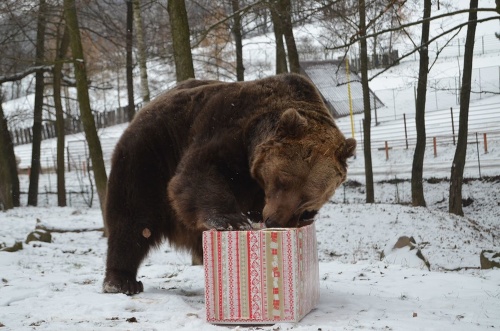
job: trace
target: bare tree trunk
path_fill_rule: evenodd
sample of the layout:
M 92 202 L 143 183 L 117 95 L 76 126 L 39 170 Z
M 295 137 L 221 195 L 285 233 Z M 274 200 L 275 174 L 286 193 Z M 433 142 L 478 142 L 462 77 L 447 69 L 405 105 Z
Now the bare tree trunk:
M 190 35 L 188 19 L 184 0 L 168 0 L 167 10 L 169 15 L 170 22 L 174 56 L 174 60 L 176 68 L 176 73 L 177 83 L 187 79 L 195 77 L 190 43 Z
M 17 172 L 17 165 L 15 157 L 13 143 L 10 136 L 6 119 L 2 108 L 3 98 L 2 92 L 0 90 L 0 203 L 3 203 L 4 209 L 9 209 L 20 206 L 20 195 L 19 180 Z
M 57 167 L 56 171 L 57 175 L 57 192 L 58 206 L 62 207 L 67 205 L 66 199 L 65 178 L 65 133 L 64 113 L 61 98 L 62 67 L 63 67 L 65 57 L 69 47 L 69 31 L 66 25 L 63 34 L 60 39 L 60 43 L 58 47 L 53 72 L 53 83 L 54 103 L 56 115 L 57 152 Z M 59 42 L 59 36 L 57 41 Z
M 473 57 L 475 34 L 477 22 L 477 14 L 478 0 L 470 0 L 470 7 L 467 33 L 465 45 L 462 82 L 460 94 L 460 106 L 459 129 L 457 143 L 453 162 L 451 170 L 449 200 L 449 212 L 454 214 L 463 216 L 462 201 L 462 189 L 463 173 L 465 164 L 467 147 L 468 125 L 469 107 L 470 99 Z
M 275 37 L 276 49 L 276 74 L 279 74 L 288 72 L 287 63 L 286 53 L 283 40 L 283 28 L 282 23 L 277 10 L 276 5 L 272 5 L 270 8 L 271 14 L 271 19 L 273 23 L 273 28 Z
M 77 88 L 78 99 L 83 126 L 89 148 L 90 156 L 95 179 L 96 187 L 103 216 L 105 229 L 108 229 L 104 217 L 104 211 L 107 182 L 107 178 L 100 141 L 97 132 L 93 115 L 91 110 L 88 89 L 88 83 L 85 63 L 80 34 L 75 3 L 75 0 L 64 0 L 64 13 L 70 36 L 70 43 L 74 65 Z
M 30 178 L 28 194 L 28 205 L 33 206 L 37 205 L 39 178 L 41 167 L 41 150 L 42 119 L 43 109 L 44 87 L 44 72 L 40 70 L 35 73 L 35 91 L 34 110 L 33 127 L 32 131 L 33 135 L 32 140 L 32 152 Z M 40 66 L 44 64 L 46 17 L 46 4 L 45 0 L 39 0 L 39 7 L 37 27 L 36 55 L 35 66 Z
M 282 23 L 283 33 L 287 47 L 287 51 L 290 70 L 289 72 L 300 73 L 300 67 L 298 51 L 296 45 L 295 39 L 293 33 L 293 29 L 291 17 L 291 5 L 290 0 L 278 0 L 279 14 Z
M 1 102 L 0 103 L 0 210 L 6 210 L 14 208 L 11 189 L 12 185 L 11 181 L 10 170 L 8 164 L 7 146 L 6 138 L 9 134 L 6 119 L 5 119 Z
M 134 90 L 133 83 L 133 59 L 132 55 L 133 41 L 133 9 L 132 0 L 127 0 L 126 3 L 127 10 L 126 35 L 126 71 L 127 89 L 128 101 L 127 114 L 129 123 L 134 118 L 135 114 Z
M 234 14 L 233 21 L 233 28 L 232 30 L 235 42 L 236 54 L 236 71 L 237 81 L 244 81 L 244 70 L 242 50 L 243 46 L 242 45 L 241 19 L 241 15 L 237 12 L 240 11 L 239 0 L 231 0 L 232 8 Z
M 142 100 L 144 105 L 150 101 L 150 95 L 148 78 L 147 69 L 147 60 L 145 44 L 144 40 L 143 23 L 141 12 L 141 0 L 133 0 L 133 7 L 134 19 L 136 31 L 136 35 L 138 54 L 138 59 L 140 72 L 141 88 L 141 94 Z
M 416 102 L 416 109 L 415 120 L 417 137 L 413 160 L 411 184 L 412 198 L 412 206 L 426 206 L 423 187 L 423 166 L 426 142 L 425 118 L 426 96 L 427 88 L 428 66 L 429 61 L 428 52 L 428 46 L 430 25 L 430 21 L 426 20 L 431 16 L 431 8 L 432 4 L 431 0 L 425 0 L 423 18 L 425 20 L 422 24 L 422 28 L 421 43 L 419 51 L 420 56 L 419 73 Z
M 366 15 L 365 0 L 358 0 L 360 21 L 359 26 L 359 33 L 361 37 L 360 44 L 360 62 L 361 80 L 363 92 L 364 116 L 363 126 L 364 140 L 365 175 L 366 181 L 366 203 L 374 203 L 374 188 L 372 164 L 371 149 L 371 112 L 370 93 L 368 81 L 368 65 L 367 44 L 365 36 L 366 36 Z
M 372 55 L 373 53 L 372 60 L 372 68 L 378 68 L 379 66 L 379 62 L 377 52 L 377 47 L 378 37 L 376 34 L 373 38 L 373 50 Z M 375 28 L 374 29 L 375 31 Z

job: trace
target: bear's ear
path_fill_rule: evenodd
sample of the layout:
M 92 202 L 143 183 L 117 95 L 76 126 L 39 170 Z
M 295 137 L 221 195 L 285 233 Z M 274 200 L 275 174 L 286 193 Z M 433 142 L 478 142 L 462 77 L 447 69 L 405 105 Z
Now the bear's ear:
M 356 147 L 356 140 L 352 138 L 347 138 L 344 144 L 338 149 L 336 154 L 339 159 L 339 160 L 344 161 L 353 156 L 354 156 Z
M 300 137 L 305 131 L 307 124 L 307 119 L 299 114 L 298 111 L 292 108 L 289 108 L 281 114 L 281 117 L 278 124 L 278 133 L 280 136 L 291 137 Z

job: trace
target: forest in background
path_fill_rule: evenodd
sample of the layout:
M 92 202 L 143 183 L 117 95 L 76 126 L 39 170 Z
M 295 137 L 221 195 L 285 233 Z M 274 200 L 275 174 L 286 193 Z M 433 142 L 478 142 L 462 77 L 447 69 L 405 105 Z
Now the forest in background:
M 194 77 L 197 68 L 202 68 L 204 77 L 229 81 L 245 80 L 245 72 L 252 69 L 244 67 L 244 39 L 272 32 L 275 37 L 275 73 L 300 72 L 300 60 L 357 58 L 358 69 L 364 89 L 368 95 L 368 69 L 380 66 L 387 68 L 391 65 L 378 60 L 386 56 L 396 61 L 415 55 L 419 60 L 420 70 L 416 100 L 417 146 L 414 157 L 412 173 L 412 205 L 425 206 L 422 184 L 423 151 L 425 147 L 425 102 L 429 65 L 429 43 L 441 40 L 444 48 L 449 40 L 462 29 L 467 29 L 460 100 L 460 130 L 456 151 L 456 171 L 452 172 L 450 191 L 450 213 L 462 214 L 461 184 L 465 155 L 461 155 L 467 143 L 467 122 L 470 91 L 470 72 L 473 55 L 476 24 L 491 20 L 498 20 L 499 2 L 486 2 L 470 1 L 467 8 L 458 8 L 455 1 L 376 0 L 322 1 L 291 0 L 163 1 L 125 0 L 121 1 L 47 0 L 30 1 L 4 0 L 0 5 L 0 94 L 3 102 L 28 94 L 34 94 L 32 129 L 32 156 L 28 204 L 36 207 L 40 166 L 40 146 L 44 122 L 54 121 L 58 143 L 58 205 L 65 206 L 64 163 L 64 137 L 67 130 L 67 119 L 71 116 L 80 116 L 89 148 L 97 193 L 101 203 L 105 195 L 107 178 L 93 109 L 87 91 L 115 88 L 113 82 L 124 70 L 128 99 L 125 108 L 127 121 L 133 119 L 137 104 L 145 104 L 163 87 L 148 79 L 147 73 L 152 63 L 168 63 L 177 82 Z M 23 114 L 5 114 L 0 105 L 0 200 L 3 209 L 19 206 L 19 184 L 9 121 Z M 371 170 L 370 141 L 371 111 L 370 102 L 365 102 L 363 151 L 365 158 L 366 186 L 366 202 L 373 202 L 373 175 Z M 469 18 L 442 28 L 439 33 L 429 32 L 429 23 L 441 17 L 467 14 Z M 293 30 L 307 24 L 316 24 L 323 32 L 309 40 L 296 41 Z M 477 18 L 477 12 L 490 12 L 496 15 L 481 19 Z M 140 80 L 140 91 L 134 91 L 134 80 Z M 70 99 L 78 103 L 77 109 L 68 107 Z M 405 45 L 396 55 L 394 45 Z M 439 57 L 440 49 L 433 50 Z

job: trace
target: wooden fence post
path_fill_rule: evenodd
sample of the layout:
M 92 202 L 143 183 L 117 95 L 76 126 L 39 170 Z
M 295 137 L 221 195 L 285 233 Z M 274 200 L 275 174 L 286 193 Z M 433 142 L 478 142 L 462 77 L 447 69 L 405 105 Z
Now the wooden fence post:
M 31 138 L 32 136 L 30 130 L 30 128 L 27 128 L 25 129 L 26 143 L 30 143 L 32 142 L 32 138 Z
M 487 133 L 483 133 L 484 145 L 485 154 L 489 153 L 488 152 L 487 136 Z
M 67 145 L 66 149 L 67 161 L 68 165 L 67 169 L 68 167 L 68 172 L 71 172 L 70 154 L 70 152 L 69 145 Z
M 388 143 L 388 141 L 385 141 L 385 148 L 386 158 L 386 162 L 389 158 Z
M 22 135 L 19 135 L 19 130 L 16 129 L 15 132 L 16 141 L 18 145 L 22 143 Z
M 434 157 L 437 157 L 437 150 L 436 137 L 433 137 L 433 143 L 434 153 Z
M 480 156 L 479 151 L 479 147 L 478 134 L 476 131 L 475 135 L 476 139 L 476 145 L 478 161 L 479 178 L 482 179 L 481 172 Z

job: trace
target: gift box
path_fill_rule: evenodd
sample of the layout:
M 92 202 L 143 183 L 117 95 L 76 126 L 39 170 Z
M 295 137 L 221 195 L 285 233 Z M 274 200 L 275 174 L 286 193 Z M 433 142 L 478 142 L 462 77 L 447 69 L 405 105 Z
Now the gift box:
M 203 240 L 205 283 L 205 301 L 207 322 L 217 324 L 273 324 L 277 322 L 297 322 L 314 308 L 319 301 L 319 276 L 316 233 L 314 223 L 302 227 L 285 229 L 266 229 L 251 231 L 204 231 Z

